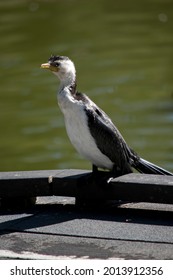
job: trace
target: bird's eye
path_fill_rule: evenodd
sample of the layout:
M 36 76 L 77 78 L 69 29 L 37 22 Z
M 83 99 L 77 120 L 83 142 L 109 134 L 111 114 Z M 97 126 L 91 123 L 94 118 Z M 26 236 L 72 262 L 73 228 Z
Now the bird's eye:
M 50 64 L 55 67 L 59 67 L 60 65 L 60 63 L 55 61 L 49 61 Z

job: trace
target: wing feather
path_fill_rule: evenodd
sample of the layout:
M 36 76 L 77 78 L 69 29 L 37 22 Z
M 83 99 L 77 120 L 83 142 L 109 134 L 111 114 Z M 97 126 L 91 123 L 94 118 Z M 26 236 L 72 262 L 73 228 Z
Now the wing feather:
M 111 159 L 111 160 L 114 164 L 115 168 L 123 173 L 127 173 L 132 172 L 130 165 L 130 158 L 131 150 L 130 150 L 122 136 L 118 130 L 107 115 L 98 107 L 94 104 L 92 104 L 92 107 L 87 106 L 85 109 L 88 117 L 88 125 L 92 135 L 98 147 L 101 151 L 104 154 Z

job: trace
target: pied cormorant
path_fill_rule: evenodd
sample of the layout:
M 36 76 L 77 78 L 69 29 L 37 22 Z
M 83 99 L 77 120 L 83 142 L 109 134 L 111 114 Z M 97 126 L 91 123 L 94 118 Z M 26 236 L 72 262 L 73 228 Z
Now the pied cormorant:
M 98 168 L 108 169 L 116 176 L 132 173 L 134 168 L 142 173 L 150 174 L 173 175 L 172 173 L 143 159 L 132 150 L 127 144 L 119 131 L 105 112 L 98 107 L 89 97 L 84 94 L 77 91 L 76 86 L 76 72 L 74 64 L 67 56 L 51 56 L 47 63 L 42 64 L 40 68 L 49 69 L 60 79 L 60 85 L 57 97 L 59 106 L 64 116 L 67 133 L 71 142 L 79 154 L 91 162 L 93 167 L 93 171 L 97 171 Z

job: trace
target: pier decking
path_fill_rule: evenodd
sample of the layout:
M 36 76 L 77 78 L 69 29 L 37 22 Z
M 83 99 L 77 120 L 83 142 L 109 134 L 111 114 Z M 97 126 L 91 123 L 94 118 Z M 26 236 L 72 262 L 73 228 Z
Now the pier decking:
M 45 171 L 10 172 L 0 172 L 0 181 L 1 214 L 0 219 L 0 259 L 16 258 L 23 259 L 69 258 L 130 259 L 173 259 L 173 176 L 163 176 L 131 174 L 116 178 L 107 183 L 109 173 L 99 172 L 99 176 L 92 178 L 90 171 L 80 170 L 47 170 Z M 36 196 L 37 202 L 32 204 Z

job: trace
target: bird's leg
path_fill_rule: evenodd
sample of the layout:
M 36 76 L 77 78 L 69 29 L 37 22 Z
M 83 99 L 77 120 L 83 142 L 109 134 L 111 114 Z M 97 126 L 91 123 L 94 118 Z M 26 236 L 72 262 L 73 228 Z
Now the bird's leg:
M 110 172 L 112 176 L 117 177 L 116 175 L 117 173 L 117 166 L 115 165 L 113 165 L 113 167 L 111 171 Z
M 116 165 L 113 165 L 113 167 L 109 174 L 110 174 L 108 179 L 107 180 L 108 185 L 112 180 L 113 179 L 121 175 L 119 175 L 120 170 L 119 172 L 118 169 Z
M 92 167 L 92 179 L 93 177 L 95 181 L 96 179 L 96 184 L 102 186 L 103 186 L 103 189 L 107 184 L 107 183 L 109 184 L 113 177 L 109 175 L 113 175 L 112 174 L 111 172 L 99 171 L 97 166 L 93 164 Z
M 92 167 L 92 171 L 95 175 L 96 174 L 98 173 L 98 169 L 96 165 L 93 164 Z
M 114 177 L 118 177 L 122 175 L 123 175 L 122 172 L 122 170 L 114 164 L 114 165 L 111 172 L 113 177 L 116 178 Z

